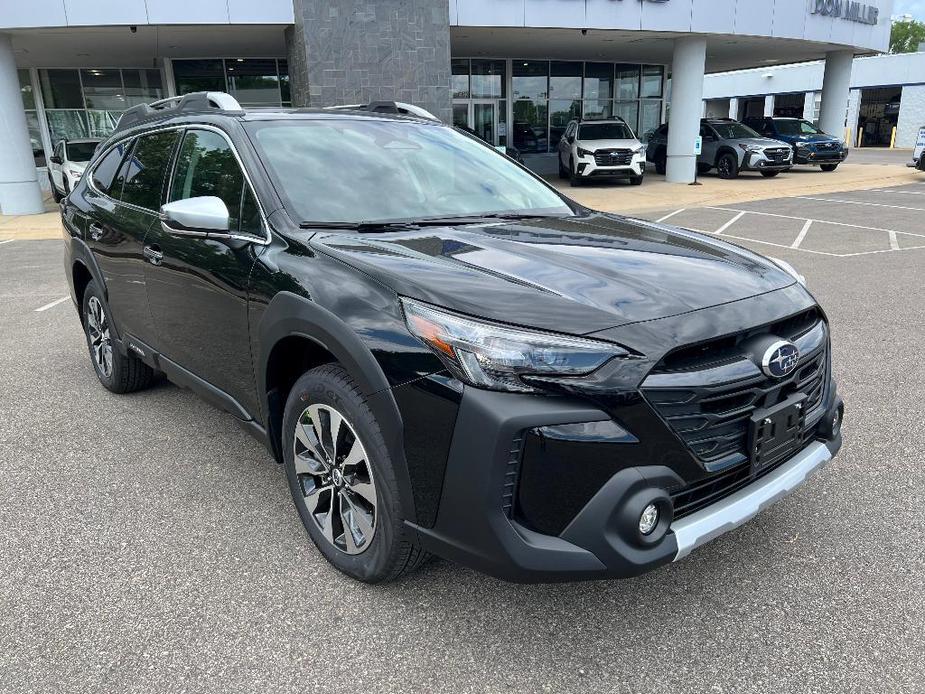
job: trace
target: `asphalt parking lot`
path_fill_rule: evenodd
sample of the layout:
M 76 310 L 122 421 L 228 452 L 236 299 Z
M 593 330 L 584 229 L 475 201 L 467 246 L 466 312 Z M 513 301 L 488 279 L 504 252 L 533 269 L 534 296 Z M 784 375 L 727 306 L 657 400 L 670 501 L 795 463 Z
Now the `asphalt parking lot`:
M 628 581 L 526 586 L 506 584 L 446 562 L 434 562 L 401 583 L 376 588 L 353 583 L 331 568 L 312 547 L 292 508 L 282 469 L 226 416 L 185 391 L 166 383 L 132 396 L 114 396 L 97 385 L 76 314 L 66 294 L 60 241 L 12 241 L 0 244 L 0 382 L 3 401 L 0 442 L 0 692 L 227 692 L 236 691 L 299 692 L 923 692 L 925 671 L 925 365 L 922 356 L 925 339 L 925 183 L 879 192 L 855 192 L 662 212 L 647 216 L 714 234 L 791 262 L 803 273 L 833 322 L 835 372 L 847 407 L 845 447 L 838 458 L 797 493 L 677 564 Z

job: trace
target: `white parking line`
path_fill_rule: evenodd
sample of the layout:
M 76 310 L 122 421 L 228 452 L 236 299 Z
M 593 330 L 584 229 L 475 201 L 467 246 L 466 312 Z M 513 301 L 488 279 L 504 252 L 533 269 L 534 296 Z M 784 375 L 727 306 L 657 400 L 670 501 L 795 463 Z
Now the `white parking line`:
M 43 312 L 56 306 L 68 300 L 71 296 L 66 296 L 61 298 L 35 309 L 35 312 Z
M 799 249 L 808 232 L 813 224 L 813 220 L 809 219 L 805 223 L 803 227 L 795 240 L 791 245 L 791 248 Z
M 863 206 L 871 206 L 876 207 L 917 211 L 925 211 L 925 208 L 910 207 L 906 206 L 891 205 L 880 203 L 876 203 L 841 199 L 837 199 L 803 196 L 795 196 L 795 199 L 829 202 L 843 204 L 851 204 Z
M 664 216 L 656 221 L 656 223 L 661 223 L 686 210 L 686 208 L 681 208 Z
M 740 212 L 730 220 L 724 224 L 718 229 L 714 233 L 717 235 L 721 235 L 728 229 L 745 216 L 746 212 Z
M 868 192 L 884 193 L 895 194 L 916 195 L 918 196 L 925 195 L 925 192 L 921 191 L 905 191 L 886 189 L 873 189 Z
M 0 241 L 0 245 L 1 245 L 12 242 L 16 239 L 8 239 L 6 240 Z
M 746 214 L 752 214 L 787 219 L 792 219 L 804 221 L 811 221 L 814 223 L 823 224 L 889 233 L 891 232 L 903 235 L 925 238 L 925 234 L 874 227 L 865 226 L 846 223 L 813 218 L 809 218 L 783 214 L 746 210 Z M 743 211 L 738 209 L 719 207 L 704 207 L 703 209 L 721 210 L 731 212 L 738 212 Z

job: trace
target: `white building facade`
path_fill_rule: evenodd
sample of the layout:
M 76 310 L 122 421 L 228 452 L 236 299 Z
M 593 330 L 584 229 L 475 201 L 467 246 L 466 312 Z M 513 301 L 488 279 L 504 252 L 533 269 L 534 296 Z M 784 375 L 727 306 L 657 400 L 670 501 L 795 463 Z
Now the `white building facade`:
M 432 0 L 33 0 L 27 3 L 2 3 L 0 20 L 0 210 L 7 215 L 42 211 L 40 187 L 47 186 L 45 162 L 60 139 L 107 136 L 123 110 L 135 104 L 198 90 L 227 90 L 245 105 L 320 106 L 379 99 L 413 101 L 446 119 L 470 126 L 495 144 L 511 144 L 528 152 L 553 152 L 569 119 L 621 116 L 642 134 L 669 118 L 668 180 L 683 183 L 693 180 L 695 143 L 703 108 L 705 74 L 800 61 L 821 61 L 826 78 L 811 90 L 826 91 L 819 118 L 830 123 L 845 122 L 853 57 L 879 53 L 888 47 L 892 0 Z

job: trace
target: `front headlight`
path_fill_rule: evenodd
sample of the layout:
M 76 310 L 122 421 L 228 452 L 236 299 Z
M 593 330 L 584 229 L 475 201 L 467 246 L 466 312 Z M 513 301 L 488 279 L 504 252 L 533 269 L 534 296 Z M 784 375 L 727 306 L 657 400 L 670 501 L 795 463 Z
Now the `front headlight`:
M 576 377 L 590 374 L 615 357 L 629 357 L 628 351 L 612 343 L 507 327 L 446 312 L 416 301 L 403 298 L 402 303 L 408 329 L 431 348 L 456 377 L 471 385 L 488 389 L 518 392 L 535 392 L 535 388 L 522 381 L 521 377 Z
M 806 282 L 805 277 L 798 272 L 790 263 L 780 259 L 772 257 L 767 258 L 792 277 L 803 286 L 806 286 Z
M 799 149 L 804 149 L 810 146 L 807 143 L 803 142 L 797 142 L 795 146 Z
M 593 156 L 594 153 L 588 150 L 578 147 L 577 150 L 577 155 L 580 157 Z
M 758 145 L 750 144 L 739 143 L 739 147 L 745 151 L 754 153 L 763 151 L 762 147 Z
M 635 155 L 645 155 L 647 151 L 647 145 L 643 144 L 642 145 L 637 148 L 638 149 L 633 150 Z

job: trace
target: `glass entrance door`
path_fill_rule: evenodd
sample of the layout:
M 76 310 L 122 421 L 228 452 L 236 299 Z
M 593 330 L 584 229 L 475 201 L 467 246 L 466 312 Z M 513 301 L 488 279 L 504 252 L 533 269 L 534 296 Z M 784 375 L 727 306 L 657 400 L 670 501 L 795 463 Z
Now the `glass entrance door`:
M 487 143 L 497 146 L 505 141 L 505 132 L 499 132 L 499 102 L 495 100 L 461 100 L 453 102 L 453 125 L 464 127 L 474 132 Z M 503 114 L 500 119 L 503 121 Z
M 470 127 L 484 140 L 493 145 L 498 145 L 497 133 L 498 129 L 498 122 L 496 102 L 492 101 L 474 101 L 472 104 L 472 121 Z

